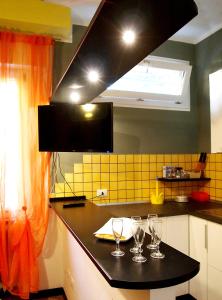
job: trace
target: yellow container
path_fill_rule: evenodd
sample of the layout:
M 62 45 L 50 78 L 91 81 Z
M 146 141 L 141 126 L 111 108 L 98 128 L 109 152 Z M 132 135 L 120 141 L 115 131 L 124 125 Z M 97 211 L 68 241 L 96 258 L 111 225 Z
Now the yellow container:
M 159 194 L 158 180 L 156 180 L 156 189 L 155 193 L 151 193 L 151 204 L 163 204 L 164 200 L 164 196 L 162 192 L 160 193 Z
M 163 204 L 164 200 L 164 196 L 163 193 L 161 193 L 157 195 L 153 193 L 151 195 L 151 204 Z

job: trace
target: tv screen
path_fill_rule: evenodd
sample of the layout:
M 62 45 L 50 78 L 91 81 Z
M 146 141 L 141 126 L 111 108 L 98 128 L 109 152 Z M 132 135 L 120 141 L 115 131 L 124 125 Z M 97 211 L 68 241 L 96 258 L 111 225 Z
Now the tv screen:
M 55 103 L 49 105 L 39 106 L 38 109 L 39 147 L 39 151 L 62 152 L 113 152 L 113 107 L 112 103 L 103 103 L 79 105 L 68 103 Z

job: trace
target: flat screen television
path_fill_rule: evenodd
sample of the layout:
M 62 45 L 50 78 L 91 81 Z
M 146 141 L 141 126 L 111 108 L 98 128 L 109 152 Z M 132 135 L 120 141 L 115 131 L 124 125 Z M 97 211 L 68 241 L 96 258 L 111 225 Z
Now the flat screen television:
M 68 103 L 55 103 L 48 105 L 43 105 L 38 107 L 39 151 L 60 152 L 113 152 L 113 107 L 112 103 L 104 103 L 80 105 Z

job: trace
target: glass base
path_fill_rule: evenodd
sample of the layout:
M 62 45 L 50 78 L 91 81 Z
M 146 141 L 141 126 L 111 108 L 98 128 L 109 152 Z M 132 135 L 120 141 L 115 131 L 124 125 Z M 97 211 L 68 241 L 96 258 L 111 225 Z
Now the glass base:
M 153 258 L 159 259 L 163 259 L 165 256 L 166 255 L 160 252 L 153 252 L 149 255 Z
M 133 253 L 139 253 L 139 249 L 136 247 L 132 247 L 134 248 L 130 248 L 130 252 Z M 144 252 L 143 251 L 141 248 L 142 251 L 140 252 Z
M 132 259 L 134 262 L 141 263 L 148 261 L 147 260 L 144 256 L 140 255 L 141 256 L 134 256 Z
M 118 250 L 114 250 L 116 251 L 112 251 L 111 254 L 113 256 L 120 257 L 124 255 L 126 253 L 124 251 Z
M 155 244 L 149 244 L 148 243 L 147 248 L 153 250 L 151 249 L 156 249 L 157 247 L 157 245 Z

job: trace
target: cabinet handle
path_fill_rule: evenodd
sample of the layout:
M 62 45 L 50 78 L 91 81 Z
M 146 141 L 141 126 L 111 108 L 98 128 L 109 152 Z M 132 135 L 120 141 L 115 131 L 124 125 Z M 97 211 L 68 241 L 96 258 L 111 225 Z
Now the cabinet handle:
M 205 225 L 205 248 L 207 251 L 208 247 L 208 228 L 206 223 Z

